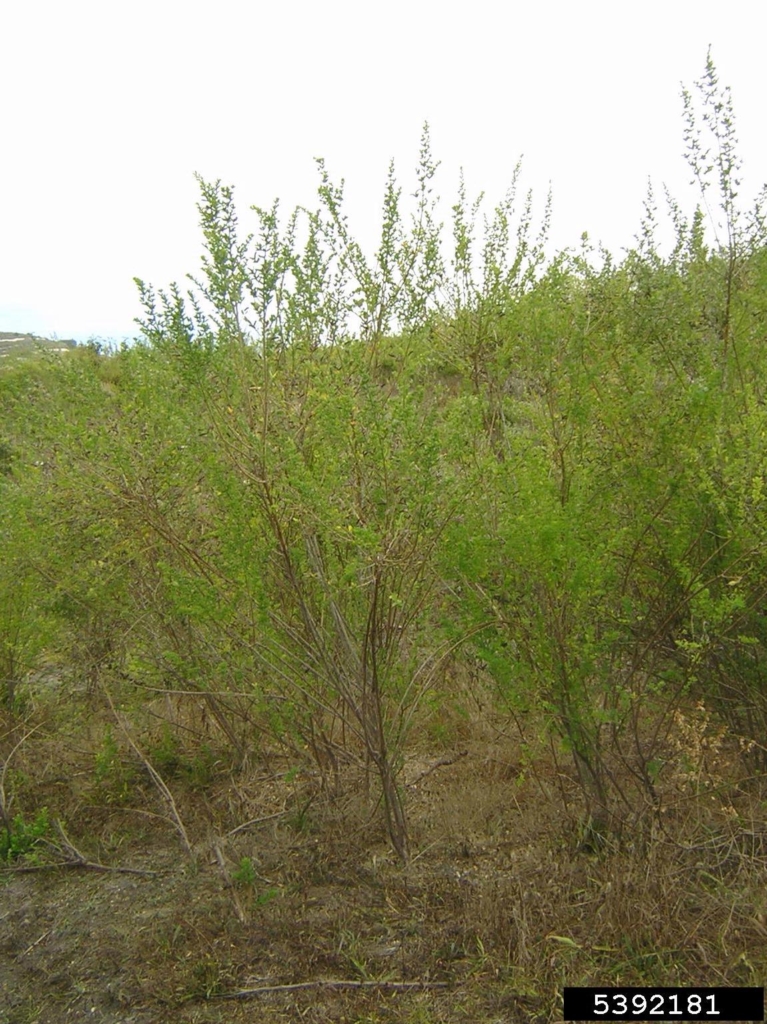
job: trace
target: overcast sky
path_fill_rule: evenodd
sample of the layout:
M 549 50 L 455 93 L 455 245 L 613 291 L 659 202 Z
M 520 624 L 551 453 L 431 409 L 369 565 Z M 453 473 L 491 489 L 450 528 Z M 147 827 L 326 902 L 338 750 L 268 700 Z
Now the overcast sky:
M 437 184 L 448 216 L 462 165 L 471 195 L 484 189 L 491 205 L 502 197 L 518 157 L 524 153 L 522 185 L 531 187 L 541 210 L 550 181 L 553 189 L 553 249 L 575 244 L 584 230 L 619 255 L 637 232 L 648 178 L 684 198 L 689 173 L 683 160 L 681 82 L 691 87 L 703 72 L 709 43 L 722 81 L 732 87 L 744 166 L 744 195 L 754 195 L 767 178 L 765 39 L 767 35 L 767 5 L 758 0 L 606 2 L 569 0 L 535 4 L 481 0 L 453 5 L 420 0 L 368 4 L 338 0 L 200 3 L 156 0 L 116 4 L 86 0 L 4 4 L 0 64 L 0 330 L 119 339 L 139 333 L 132 319 L 140 314 L 134 275 L 160 288 L 198 271 L 201 251 L 194 172 L 233 185 L 245 227 L 250 205 L 268 206 L 278 195 L 286 212 L 297 204 L 313 205 L 318 176 L 312 157 L 323 155 L 333 179 L 345 178 L 352 229 L 368 247 L 375 239 L 388 160 L 393 157 L 404 189 L 411 192 L 422 124 L 429 120 L 434 154 L 442 161 Z

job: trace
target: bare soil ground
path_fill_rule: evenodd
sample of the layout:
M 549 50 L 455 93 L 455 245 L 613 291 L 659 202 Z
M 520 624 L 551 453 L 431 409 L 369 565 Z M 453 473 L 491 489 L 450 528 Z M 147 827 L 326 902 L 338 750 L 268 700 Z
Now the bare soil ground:
M 577 844 L 577 789 L 571 776 L 552 760 L 525 767 L 517 741 L 503 734 L 468 730 L 408 760 L 405 769 L 413 858 L 407 869 L 398 864 L 385 838 L 379 810 L 350 768 L 333 793 L 307 768 L 296 769 L 275 755 L 246 772 L 217 771 L 204 786 L 165 772 L 191 846 L 189 853 L 156 786 L 137 772 L 129 790 L 98 790 L 93 781 L 93 754 L 69 748 L 33 771 L 20 755 L 17 810 L 46 806 L 67 828 L 38 851 L 38 863 L 19 857 L 0 877 L 0 1023 L 5 1024 L 146 1024 L 265 1021 L 433 1024 L 500 1024 L 560 1020 L 563 984 L 764 984 L 767 974 L 765 801 L 744 790 L 738 805 L 678 799 L 662 829 L 652 828 L 646 845 L 633 842 L 597 854 Z M 91 866 L 76 866 L 75 847 Z M 95 869 L 94 864 L 146 874 Z

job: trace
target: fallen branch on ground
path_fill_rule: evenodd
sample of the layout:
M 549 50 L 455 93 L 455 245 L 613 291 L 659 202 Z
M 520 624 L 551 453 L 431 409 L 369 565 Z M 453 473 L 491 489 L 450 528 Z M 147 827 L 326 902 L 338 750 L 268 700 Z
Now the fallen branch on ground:
M 285 810 L 279 812 L 256 818 L 247 821 L 227 832 L 227 836 L 232 836 L 245 830 L 250 827 L 260 823 L 284 816 L 288 812 Z
M 108 873 L 117 873 L 150 876 L 159 876 L 160 872 L 149 870 L 106 865 L 89 860 L 74 844 L 65 831 L 59 820 L 55 820 L 54 824 L 61 842 L 59 845 L 48 840 L 43 840 L 54 852 L 65 858 L 60 861 L 48 864 L 25 865 L 19 866 L 4 865 L 0 869 L 3 873 L 27 873 L 64 868 L 90 870 Z
M 393 991 L 403 991 L 421 989 L 448 988 L 452 983 L 446 982 L 412 981 L 360 981 L 336 979 L 332 980 L 321 980 L 290 984 L 264 986 L 251 989 L 246 989 L 228 993 L 221 993 L 211 996 L 212 999 L 222 999 L 235 1000 L 246 999 L 268 994 L 291 992 L 321 988 L 336 989 L 385 989 Z
M 408 789 L 414 788 L 426 777 L 440 767 L 448 766 L 467 756 L 469 751 L 465 750 L 455 754 L 442 757 L 430 766 L 418 774 L 406 787 Z
M 17 874 L 64 869 L 86 869 L 95 871 L 150 876 L 160 876 L 162 872 L 141 869 L 104 865 L 97 862 L 73 860 L 64 860 L 59 862 L 41 865 L 9 866 L 0 866 L 0 873 L 9 874 Z

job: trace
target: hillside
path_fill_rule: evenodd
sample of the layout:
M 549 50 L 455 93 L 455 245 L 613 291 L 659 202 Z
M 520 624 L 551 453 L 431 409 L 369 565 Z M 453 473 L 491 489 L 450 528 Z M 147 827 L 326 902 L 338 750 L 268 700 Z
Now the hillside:
M 67 352 L 76 347 L 76 341 L 65 339 L 47 339 L 28 333 L 0 332 L 0 359 L 14 358 L 31 356 L 40 351 Z

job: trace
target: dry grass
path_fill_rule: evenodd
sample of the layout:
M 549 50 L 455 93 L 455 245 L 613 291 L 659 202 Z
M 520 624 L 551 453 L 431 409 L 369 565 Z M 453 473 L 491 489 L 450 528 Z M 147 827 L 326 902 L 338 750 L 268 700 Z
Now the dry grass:
M 83 694 L 39 699 L 26 716 L 40 728 L 16 752 L 4 781 L 15 812 L 30 818 L 42 806 L 65 824 L 67 835 L 89 861 L 159 872 L 142 877 L 67 868 L 3 875 L 0 892 L 0 1021 L 43 1024 L 96 1019 L 104 1022 L 327 1021 L 445 1024 L 560 1020 L 564 984 L 764 984 L 767 979 L 767 827 L 761 786 L 741 780 L 737 750 L 700 708 L 688 708 L 689 744 L 670 745 L 658 785 L 661 813 L 649 814 L 620 843 L 594 854 L 579 844 L 576 783 L 564 760 L 492 713 L 489 699 L 433 717 L 414 738 L 403 772 L 412 832 L 413 861 L 404 871 L 387 845 L 380 812 L 354 764 L 341 767 L 336 788 L 328 788 L 312 766 L 273 748 L 246 767 L 233 768 L 221 735 L 194 702 L 173 705 L 173 733 L 160 720 L 171 711 L 166 701 L 128 714 L 141 758 L 116 727 L 105 701 Z M 0 732 L 3 758 L 30 726 L 6 719 Z M 148 758 L 172 796 L 174 811 L 145 766 Z M 60 844 L 40 852 L 43 864 L 65 855 Z M 223 998 L 247 989 L 270 989 L 238 1001 Z M 445 988 L 407 987 L 412 982 L 447 983 Z M 329 987 L 331 980 L 367 983 L 357 987 Z M 182 824 L 192 852 L 185 852 L 175 815 Z

